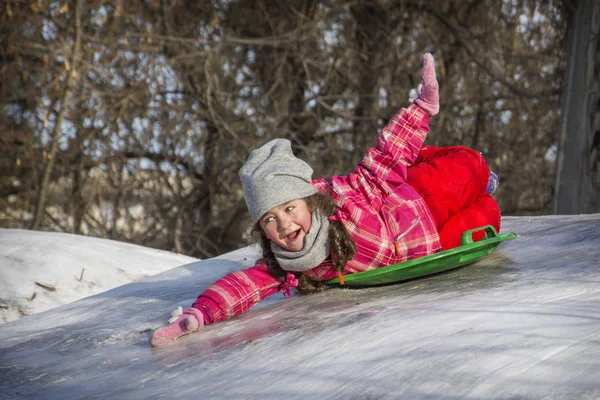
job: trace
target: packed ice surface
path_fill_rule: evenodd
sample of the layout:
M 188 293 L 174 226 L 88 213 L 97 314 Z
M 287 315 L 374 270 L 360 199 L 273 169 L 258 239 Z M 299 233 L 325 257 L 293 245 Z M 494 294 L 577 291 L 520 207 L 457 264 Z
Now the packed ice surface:
M 394 285 L 364 289 L 332 289 L 315 295 L 284 298 L 279 293 L 244 315 L 225 322 L 211 325 L 164 348 L 151 349 L 148 342 L 152 330 L 164 325 L 174 307 L 188 307 L 202 290 L 226 273 L 251 266 L 257 254 L 253 246 L 217 258 L 188 264 L 51 310 L 0 325 L 0 392 L 3 398 L 63 399 L 68 398 L 105 399 L 193 398 L 212 399 L 340 399 L 600 399 L 600 214 L 580 216 L 504 217 L 502 232 L 517 232 L 518 238 L 503 243 L 495 252 L 479 262 L 441 274 Z

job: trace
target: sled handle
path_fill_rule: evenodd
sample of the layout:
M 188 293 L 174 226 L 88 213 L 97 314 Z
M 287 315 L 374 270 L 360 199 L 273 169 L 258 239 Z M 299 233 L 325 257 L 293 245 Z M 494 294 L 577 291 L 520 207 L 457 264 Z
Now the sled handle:
M 486 235 L 486 239 L 497 237 L 498 233 L 494 227 L 490 225 L 486 225 L 481 227 L 465 231 L 461 237 L 461 245 L 473 244 L 473 233 L 479 231 L 484 230 Z

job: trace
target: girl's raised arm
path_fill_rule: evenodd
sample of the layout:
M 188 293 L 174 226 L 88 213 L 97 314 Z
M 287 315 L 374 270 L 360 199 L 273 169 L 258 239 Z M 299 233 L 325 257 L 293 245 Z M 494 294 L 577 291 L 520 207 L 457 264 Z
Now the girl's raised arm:
M 425 54 L 423 58 L 423 82 L 420 89 L 411 99 L 413 103 L 407 108 L 400 109 L 380 132 L 377 145 L 369 150 L 358 166 L 354 174 L 349 177 L 352 185 L 368 186 L 385 181 L 389 183 L 400 183 L 405 182 L 407 174 L 407 168 L 414 163 L 429 131 L 429 125 L 430 117 L 438 113 L 439 109 L 439 87 L 436 77 L 433 58 L 431 54 Z M 376 193 L 366 187 L 363 193 Z

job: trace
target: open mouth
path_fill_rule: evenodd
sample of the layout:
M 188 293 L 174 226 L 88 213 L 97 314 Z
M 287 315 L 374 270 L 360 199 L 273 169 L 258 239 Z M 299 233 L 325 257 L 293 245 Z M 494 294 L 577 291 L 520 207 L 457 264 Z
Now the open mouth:
M 300 232 L 300 229 L 297 229 L 299 230 L 293 232 L 289 235 L 286 238 L 290 240 L 294 240 L 295 239 L 299 236 Z

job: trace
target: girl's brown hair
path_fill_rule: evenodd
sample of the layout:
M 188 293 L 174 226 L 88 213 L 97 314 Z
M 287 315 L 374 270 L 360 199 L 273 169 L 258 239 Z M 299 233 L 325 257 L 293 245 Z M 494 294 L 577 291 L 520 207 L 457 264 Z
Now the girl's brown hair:
M 345 265 L 356 253 L 356 247 L 349 234 L 340 221 L 330 221 L 329 228 L 329 235 L 332 261 L 336 272 L 342 272 Z M 287 271 L 283 270 L 277 261 L 274 254 L 271 249 L 271 243 L 260 226 L 260 222 L 256 222 L 254 230 L 260 233 L 260 243 L 262 250 L 262 256 L 271 275 L 272 275 L 283 281 L 287 275 Z M 319 193 L 317 193 L 308 197 L 304 198 L 309 209 L 313 212 L 320 212 L 329 217 L 335 213 L 336 208 L 330 197 Z M 319 292 L 323 291 L 325 286 L 323 282 L 314 280 L 303 273 L 295 273 L 299 281 L 298 292 L 304 294 Z

